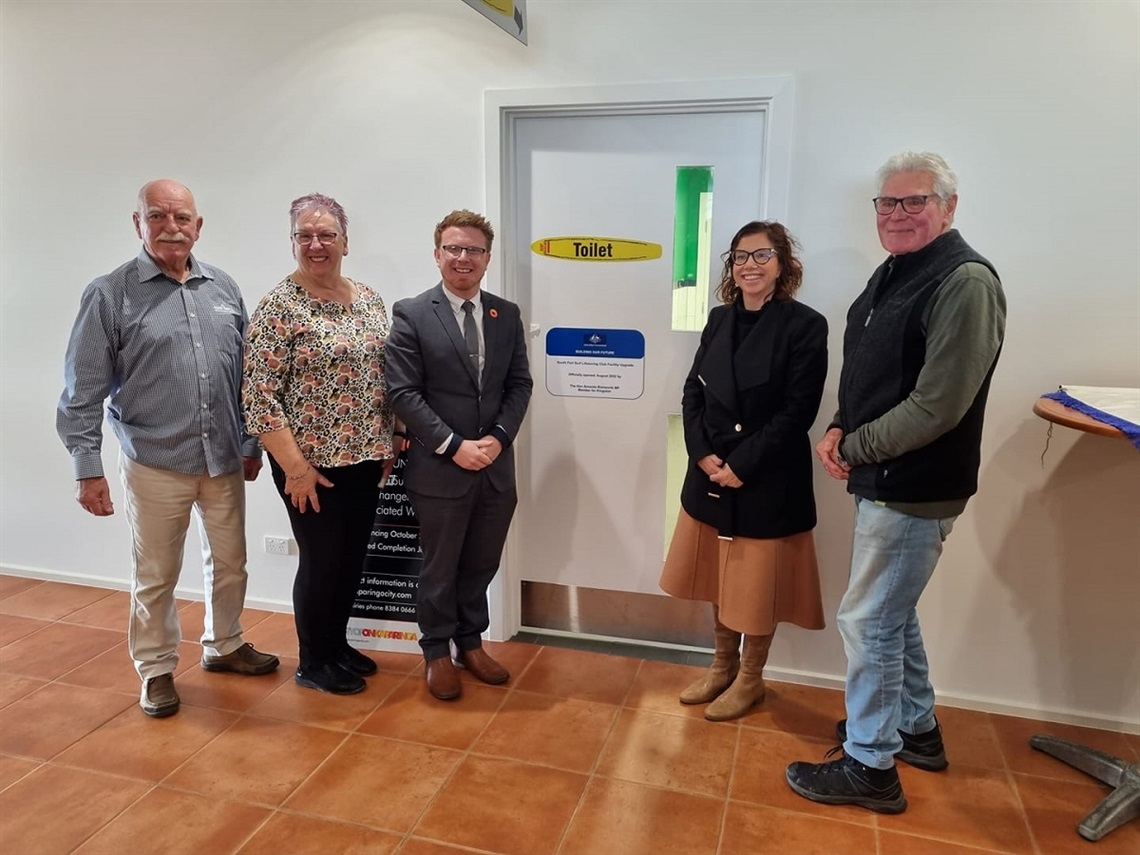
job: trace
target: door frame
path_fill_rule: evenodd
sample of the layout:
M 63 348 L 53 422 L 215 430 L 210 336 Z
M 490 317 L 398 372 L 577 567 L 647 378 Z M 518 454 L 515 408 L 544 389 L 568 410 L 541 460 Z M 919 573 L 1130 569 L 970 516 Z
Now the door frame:
M 764 138 L 758 141 L 761 150 L 762 182 L 761 211 L 765 217 L 785 219 L 791 174 L 794 95 L 794 78 L 788 74 L 752 78 L 676 81 L 653 83 L 494 90 L 484 91 L 486 217 L 499 228 L 495 253 L 500 262 L 489 268 L 485 281 L 486 290 L 517 302 L 519 285 L 514 259 L 530 248 L 525 239 L 522 243 L 507 224 L 513 223 L 518 205 L 516 122 L 528 118 L 573 118 L 595 116 L 652 115 L 684 113 L 757 111 L 765 113 Z M 521 625 L 520 573 L 511 559 L 518 554 L 518 531 L 512 525 L 505 547 L 500 568 L 488 591 L 490 614 L 490 638 L 504 641 L 518 632 Z M 533 340 L 528 323 L 527 340 Z

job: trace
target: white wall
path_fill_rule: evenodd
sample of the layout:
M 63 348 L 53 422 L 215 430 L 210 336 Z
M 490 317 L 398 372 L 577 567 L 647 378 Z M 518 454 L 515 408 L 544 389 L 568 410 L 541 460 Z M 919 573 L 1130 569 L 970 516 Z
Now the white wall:
M 529 0 L 530 47 L 524 47 L 454 0 L 406 2 L 28 2 L 0 3 L 2 390 L 0 564 L 25 572 L 75 574 L 125 585 L 127 535 L 122 516 L 95 520 L 74 505 L 70 465 L 53 429 L 66 338 L 82 287 L 138 251 L 129 218 L 137 186 L 159 175 L 181 179 L 195 191 L 206 223 L 197 254 L 235 274 L 251 306 L 290 268 L 286 210 L 290 198 L 316 189 L 339 197 L 353 220 L 346 272 L 377 287 L 389 302 L 432 285 L 431 228 L 446 210 L 484 206 L 482 92 L 502 88 L 790 74 L 796 77 L 795 143 L 789 224 L 805 245 L 805 300 L 828 315 L 833 328 L 832 371 L 823 408 L 833 407 L 844 310 L 881 256 L 870 205 L 873 172 L 888 155 L 904 147 L 939 149 L 961 176 L 958 227 L 1002 274 L 1010 308 L 1008 336 L 990 400 L 980 493 L 959 523 L 921 609 L 936 682 L 945 697 L 976 706 L 1004 706 L 1137 728 L 1140 716 L 1140 456 L 1125 443 L 1056 430 L 1044 459 L 1047 426 L 1029 413 L 1034 398 L 1061 383 L 1140 386 L 1140 216 L 1140 53 L 1136 2 L 670 2 Z M 293 562 L 262 553 L 261 536 L 288 531 L 285 513 L 265 476 L 250 490 L 251 599 L 264 603 L 288 603 Z M 845 582 L 851 515 L 848 497 L 820 475 L 820 546 L 828 611 L 833 614 Z M 843 654 L 833 628 L 820 633 L 781 631 L 773 665 L 838 678 Z M 109 437 L 104 462 L 112 469 L 117 451 Z M 185 587 L 198 585 L 191 561 Z

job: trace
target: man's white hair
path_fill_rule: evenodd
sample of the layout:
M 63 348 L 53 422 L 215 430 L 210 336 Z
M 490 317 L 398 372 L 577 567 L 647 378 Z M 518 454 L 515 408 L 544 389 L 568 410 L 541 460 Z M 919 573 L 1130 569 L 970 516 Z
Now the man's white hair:
M 933 175 L 933 191 L 944 201 L 957 193 L 958 186 L 957 177 L 941 155 L 931 152 L 904 151 L 891 157 L 878 171 L 877 194 L 881 195 L 883 186 L 889 177 L 900 172 L 921 171 Z

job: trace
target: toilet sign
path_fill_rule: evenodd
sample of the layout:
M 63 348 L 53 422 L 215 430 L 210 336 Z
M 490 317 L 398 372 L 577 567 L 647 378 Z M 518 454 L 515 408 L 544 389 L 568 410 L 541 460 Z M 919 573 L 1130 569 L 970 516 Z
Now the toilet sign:
M 573 236 L 542 238 L 530 245 L 532 250 L 536 255 L 572 261 L 613 262 L 647 261 L 661 258 L 662 248 L 660 244 L 634 240 L 608 237 Z
M 462 1 L 524 44 L 527 45 L 526 14 L 526 0 L 464 0 Z

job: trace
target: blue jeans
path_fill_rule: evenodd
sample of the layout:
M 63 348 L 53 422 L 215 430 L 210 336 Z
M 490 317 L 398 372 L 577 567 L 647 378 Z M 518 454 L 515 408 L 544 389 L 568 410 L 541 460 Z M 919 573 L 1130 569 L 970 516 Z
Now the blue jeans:
M 896 511 L 856 496 L 856 516 L 849 584 L 838 611 L 837 621 L 848 661 L 846 689 L 847 733 L 844 752 L 867 766 L 884 769 L 894 766 L 893 755 L 903 747 L 899 729 L 911 734 L 922 734 L 934 728 L 934 691 L 915 607 L 931 576 L 956 518 L 927 519 Z

